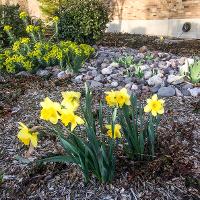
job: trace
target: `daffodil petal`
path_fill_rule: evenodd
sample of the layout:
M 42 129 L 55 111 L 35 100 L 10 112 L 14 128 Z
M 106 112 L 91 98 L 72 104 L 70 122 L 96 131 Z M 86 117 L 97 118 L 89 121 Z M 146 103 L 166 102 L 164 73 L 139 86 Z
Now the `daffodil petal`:
M 38 141 L 38 135 L 37 137 L 38 133 L 32 133 L 31 140 L 31 145 L 32 143 L 33 147 L 37 147 Z
M 157 112 L 155 111 L 153 111 L 151 112 L 154 117 L 158 116 L 157 115 Z
M 152 97 L 153 102 L 154 101 L 157 101 L 158 99 L 157 93 L 156 95 L 155 93 Z
M 146 112 L 146 113 L 151 111 L 151 107 L 150 109 L 149 105 L 146 105 L 144 108 L 144 112 Z

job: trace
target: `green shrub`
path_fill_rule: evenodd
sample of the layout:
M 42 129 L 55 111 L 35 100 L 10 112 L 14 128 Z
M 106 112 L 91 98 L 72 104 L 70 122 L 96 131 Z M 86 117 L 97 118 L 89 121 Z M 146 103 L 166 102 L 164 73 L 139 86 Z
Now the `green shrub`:
M 61 39 L 65 39 L 74 41 L 80 43 L 85 43 L 92 44 L 99 40 L 102 36 L 102 35 L 106 28 L 107 23 L 109 22 L 108 9 L 104 3 L 100 0 L 69 0 L 64 6 L 58 14 L 59 16 L 60 14 L 60 21 L 58 25 L 59 38 Z
M 57 37 L 57 25 L 59 18 L 54 16 L 55 34 L 48 40 L 44 37 L 43 30 L 40 26 L 29 25 L 27 21 L 27 17 L 26 13 L 22 12 L 20 16 L 26 24 L 26 31 L 29 36 L 25 38 L 21 38 L 13 43 L 11 48 L 6 49 L 0 53 L 0 69 L 5 70 L 10 73 L 15 73 L 24 70 L 31 71 L 35 71 L 39 68 L 43 68 L 51 66 L 58 65 L 63 69 L 75 72 L 79 70 L 85 61 L 94 52 L 94 48 L 88 45 L 84 44 L 79 45 L 74 42 L 68 41 L 61 41 L 57 43 L 53 43 L 54 37 Z M 10 39 L 13 41 L 14 35 L 11 26 L 6 25 L 3 30 L 8 34 Z
M 17 38 L 22 37 L 26 35 L 25 29 L 24 28 L 25 26 L 23 22 L 19 17 L 19 5 L 0 5 L 0 46 L 8 46 L 10 41 L 8 36 L 3 30 L 5 25 L 9 25 L 12 26 L 13 31 L 14 31 Z

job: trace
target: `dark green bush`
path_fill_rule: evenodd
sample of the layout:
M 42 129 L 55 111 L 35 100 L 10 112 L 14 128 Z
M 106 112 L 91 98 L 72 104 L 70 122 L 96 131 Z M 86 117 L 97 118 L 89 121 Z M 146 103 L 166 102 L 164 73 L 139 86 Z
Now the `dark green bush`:
M 15 32 L 16 37 L 20 37 L 25 36 L 25 26 L 23 22 L 19 17 L 19 13 L 20 13 L 19 9 L 19 5 L 0 5 L 0 46 L 7 46 L 9 45 L 9 41 L 8 36 L 4 30 L 3 32 L 3 29 L 5 25 L 8 25 L 12 27 L 13 32 Z
M 109 21 L 109 10 L 105 3 L 101 0 L 69 0 L 60 10 L 57 14 L 60 18 L 60 21 L 58 25 L 59 38 L 61 39 L 70 40 L 80 43 L 87 43 L 92 44 L 99 40 L 104 32 L 106 28 L 106 26 Z

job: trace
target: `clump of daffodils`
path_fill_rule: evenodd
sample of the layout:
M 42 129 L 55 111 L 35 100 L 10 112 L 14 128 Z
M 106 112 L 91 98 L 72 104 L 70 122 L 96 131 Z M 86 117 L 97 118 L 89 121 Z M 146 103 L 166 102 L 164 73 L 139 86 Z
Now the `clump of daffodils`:
M 80 104 L 79 101 L 81 94 L 78 92 L 71 91 L 69 92 L 62 92 L 63 99 L 61 105 L 60 103 L 51 101 L 48 97 L 43 100 L 45 101 L 41 102 L 41 104 L 42 108 L 40 118 L 44 120 L 49 121 L 53 124 L 57 124 L 59 120 L 66 126 L 70 125 L 71 127 L 71 131 L 72 131 L 77 127 L 75 126 L 84 124 L 84 120 L 82 118 L 75 114 L 75 112 L 78 108 Z
M 159 99 L 157 95 L 153 95 L 150 99 L 147 99 L 147 105 L 143 106 L 133 95 L 129 95 L 127 90 L 123 87 L 121 90 L 105 92 L 105 100 L 108 106 L 106 109 L 111 114 L 104 118 L 103 105 L 101 102 L 98 109 L 98 119 L 96 119 L 92 109 L 92 94 L 86 86 L 85 105 L 81 104 L 81 92 L 69 91 L 62 92 L 62 98 L 61 102 L 56 102 L 47 97 L 40 103 L 41 107 L 40 118 L 41 119 L 49 123 L 46 129 L 48 129 L 56 135 L 61 143 L 65 151 L 65 155 L 57 155 L 53 157 L 43 159 L 44 162 L 50 162 L 54 161 L 59 162 L 66 162 L 78 164 L 83 173 L 85 180 L 88 181 L 90 172 L 91 172 L 102 182 L 111 182 L 114 176 L 115 164 L 115 153 L 117 149 L 118 142 L 125 147 L 127 155 L 131 158 L 142 160 L 146 157 L 155 157 L 156 132 L 159 121 L 159 116 L 164 113 L 164 100 Z M 27 126 L 20 122 L 18 137 L 18 139 L 25 144 L 36 148 L 38 141 L 38 133 L 30 130 Z M 66 127 L 64 131 L 60 130 L 64 127 Z M 81 110 L 83 114 L 80 114 L 79 110 Z M 81 133 L 81 137 L 77 132 L 77 131 Z

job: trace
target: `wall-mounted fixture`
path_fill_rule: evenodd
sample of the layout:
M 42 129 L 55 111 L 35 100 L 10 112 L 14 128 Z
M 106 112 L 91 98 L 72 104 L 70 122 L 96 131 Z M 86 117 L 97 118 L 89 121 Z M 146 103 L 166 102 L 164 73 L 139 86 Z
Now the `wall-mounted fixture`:
M 184 23 L 182 27 L 182 31 L 185 32 L 185 33 L 190 31 L 191 29 L 191 23 L 189 22 L 185 22 L 187 23 Z

